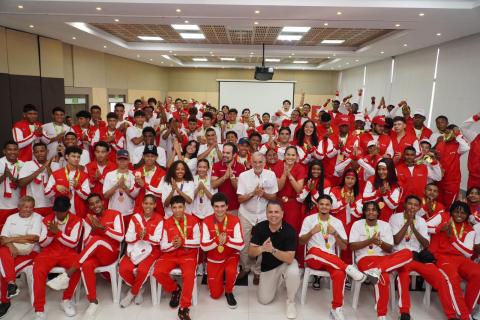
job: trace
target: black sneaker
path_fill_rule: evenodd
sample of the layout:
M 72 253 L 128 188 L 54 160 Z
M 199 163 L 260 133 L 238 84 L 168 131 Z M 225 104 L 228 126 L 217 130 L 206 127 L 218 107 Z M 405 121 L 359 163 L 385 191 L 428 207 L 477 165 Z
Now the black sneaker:
M 320 290 L 321 286 L 321 277 L 318 276 L 314 276 L 314 280 L 312 284 L 312 289 L 315 290 Z
M 178 312 L 178 316 L 179 320 L 191 320 L 189 313 L 189 308 L 179 308 Z
M 237 307 L 237 302 L 233 294 L 234 293 L 225 293 L 225 295 L 227 302 L 229 308 L 233 309 Z
M 409 314 L 407 313 L 401 313 L 399 320 L 410 320 L 411 318 Z
M 10 307 L 10 302 L 6 302 L 8 303 L 1 303 L 0 306 L 0 318 L 3 318 L 7 313 Z
M 178 284 L 176 290 L 172 292 L 171 298 L 169 304 L 171 308 L 177 308 L 179 305 L 181 293 L 181 288 Z
M 7 286 L 7 298 L 10 299 L 18 295 L 20 292 L 16 284 L 14 283 L 9 283 Z

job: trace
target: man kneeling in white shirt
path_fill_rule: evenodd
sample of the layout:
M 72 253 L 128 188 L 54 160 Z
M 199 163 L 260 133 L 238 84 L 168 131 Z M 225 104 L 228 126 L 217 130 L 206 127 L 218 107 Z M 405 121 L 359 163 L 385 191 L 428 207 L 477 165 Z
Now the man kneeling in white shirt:
M 330 314 L 334 320 L 345 320 L 342 308 L 344 301 L 344 288 L 346 275 L 349 275 L 353 280 L 362 282 L 367 279 L 367 275 L 361 272 L 353 265 L 348 265 L 335 254 L 336 246 L 340 250 L 345 250 L 347 247 L 347 236 L 344 228 L 342 222 L 338 219 L 330 215 L 333 201 L 329 195 L 321 195 L 317 201 L 318 214 L 313 214 L 306 217 L 303 222 L 299 237 L 299 241 L 301 245 L 306 244 L 308 250 L 305 258 L 305 262 L 308 267 L 318 270 L 326 270 L 330 275 L 333 284 L 332 288 L 333 298 Z M 376 283 L 379 279 L 369 275 L 368 278 L 372 283 Z

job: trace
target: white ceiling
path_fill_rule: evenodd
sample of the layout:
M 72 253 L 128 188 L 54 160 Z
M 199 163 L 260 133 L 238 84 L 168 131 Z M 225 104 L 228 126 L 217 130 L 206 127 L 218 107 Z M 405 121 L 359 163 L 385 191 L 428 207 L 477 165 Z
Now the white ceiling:
M 114 18 L 125 24 L 184 24 L 185 19 L 191 24 L 224 25 L 237 28 L 253 28 L 255 21 L 260 26 L 297 26 L 324 27 L 324 22 L 331 28 L 397 29 L 399 30 L 358 48 L 331 45 L 305 46 L 275 45 L 266 47 L 266 56 L 277 58 L 292 55 L 296 58 L 331 58 L 326 62 L 312 66 L 287 64 L 273 65 L 279 69 L 340 70 L 404 53 L 480 32 L 480 0 L 396 0 L 324 0 L 262 0 L 260 5 L 258 0 L 210 0 L 130 1 L 124 0 L 84 1 L 2 0 L 0 4 L 0 25 L 57 39 L 67 43 L 161 66 L 252 68 L 255 64 L 226 62 L 200 62 L 182 63 L 173 55 L 188 56 L 249 57 L 253 51 L 253 56 L 261 56 L 261 46 L 241 45 L 166 43 L 126 42 L 102 30 L 91 27 L 89 23 L 114 23 Z M 172 60 L 165 59 L 161 55 L 170 55 Z

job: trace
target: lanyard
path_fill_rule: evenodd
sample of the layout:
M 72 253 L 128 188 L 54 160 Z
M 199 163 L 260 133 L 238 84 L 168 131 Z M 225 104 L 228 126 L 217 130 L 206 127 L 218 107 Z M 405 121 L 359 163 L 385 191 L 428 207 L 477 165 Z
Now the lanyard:
M 453 221 L 451 222 L 451 226 L 453 230 L 453 232 L 456 238 L 459 239 L 463 238 L 464 231 L 465 225 L 465 223 L 462 223 L 462 228 L 461 226 L 460 234 L 457 233 L 457 230 L 455 225 Z
M 368 237 L 368 239 L 372 238 L 374 234 L 378 233 L 379 229 L 379 227 L 377 223 L 374 227 L 374 233 L 372 234 L 370 233 L 370 229 L 365 221 L 365 230 Z
M 344 187 L 342 187 L 341 192 L 341 198 L 347 200 L 347 196 L 348 197 L 350 198 L 353 194 L 353 192 L 351 191 L 346 190 L 346 188 Z M 350 203 L 349 201 L 348 203 Z
M 225 232 L 226 230 L 227 223 L 228 219 L 228 215 L 227 217 L 226 215 L 224 220 L 222 232 Z M 214 226 L 216 235 L 218 237 L 220 234 L 218 226 L 216 222 L 214 222 Z
M 146 178 L 150 177 L 151 174 L 152 176 L 155 171 L 155 167 L 152 169 L 148 171 L 147 172 L 144 166 L 143 169 L 144 177 Z
M 407 242 L 411 239 L 412 231 L 410 227 L 408 227 L 407 230 L 405 237 L 405 239 Z M 416 226 L 416 219 L 414 219 L 413 222 L 414 226 Z M 407 222 L 407 220 L 405 217 L 404 220 L 404 226 Z
M 67 215 L 63 221 L 59 221 L 55 218 L 58 222 L 59 225 L 63 225 L 67 224 L 67 223 L 69 219 L 69 214 L 67 214 Z
M 429 211 L 427 213 L 427 217 L 430 217 L 430 214 L 434 213 L 436 208 L 437 202 L 435 201 L 433 201 L 430 207 L 429 205 L 427 208 Z M 422 199 L 422 204 L 425 208 L 427 205 L 427 203 L 425 199 L 426 198 Z
M 74 180 L 78 183 L 80 176 L 80 171 L 78 170 L 76 170 L 76 174 L 74 174 Z M 65 173 L 68 181 L 69 180 L 70 182 L 70 172 L 67 168 L 66 166 L 65 171 Z
M 175 224 L 181 235 L 183 239 L 186 239 L 187 237 L 187 219 L 185 215 L 183 217 L 183 233 L 179 223 L 175 217 L 174 220 Z

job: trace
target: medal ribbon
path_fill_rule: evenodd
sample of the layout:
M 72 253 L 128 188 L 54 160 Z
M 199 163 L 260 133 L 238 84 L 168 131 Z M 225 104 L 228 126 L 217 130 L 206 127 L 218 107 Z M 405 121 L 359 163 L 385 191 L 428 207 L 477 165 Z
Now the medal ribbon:
M 185 240 L 187 237 L 187 219 L 185 215 L 183 217 L 183 232 L 179 223 L 175 217 L 174 220 L 176 226 L 180 233 L 181 237 Z

